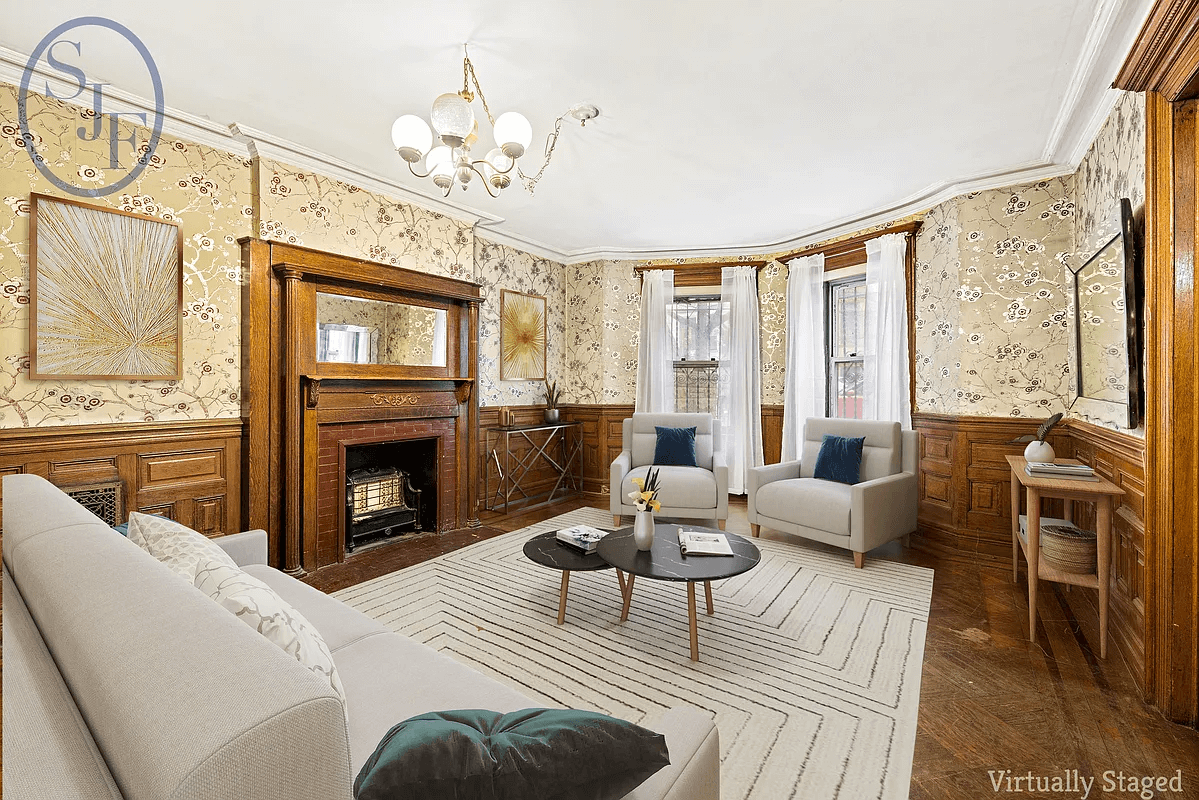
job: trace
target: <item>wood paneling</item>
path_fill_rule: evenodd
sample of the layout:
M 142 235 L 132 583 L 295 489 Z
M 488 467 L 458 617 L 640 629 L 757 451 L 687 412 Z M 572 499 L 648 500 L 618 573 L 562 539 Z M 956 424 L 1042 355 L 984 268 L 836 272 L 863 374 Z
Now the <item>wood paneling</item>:
M 562 416 L 564 420 L 583 422 L 583 471 L 584 493 L 594 500 L 599 500 L 606 504 L 610 494 L 610 466 L 622 450 L 622 421 L 631 416 L 635 408 L 631 405 L 588 405 L 576 404 L 562 406 Z
M 23 473 L 37 474 L 64 488 L 111 480 L 121 480 L 124 510 L 164 515 L 207 535 L 216 536 L 244 530 L 241 482 L 242 421 L 236 419 L 187 422 L 70 426 L 0 430 L 0 474 Z
M 778 464 L 781 460 L 783 417 L 783 405 L 763 405 L 761 411 L 764 464 Z
M 1035 432 L 1041 420 L 982 417 L 956 417 L 917 413 L 912 421 L 920 434 L 918 541 L 933 550 L 957 550 L 998 562 L 1011 557 L 1010 468 L 1003 456 L 1022 453 L 1024 444 L 1009 444 L 1014 438 Z M 1144 482 L 1144 442 L 1139 439 L 1069 418 L 1056 428 L 1050 439 L 1058 455 L 1083 460 L 1127 492 L 1114 509 L 1112 551 L 1111 636 L 1138 681 L 1144 677 Z M 1098 619 L 1097 592 L 1080 591 L 1065 593 L 1077 617 Z M 1080 524 L 1094 529 L 1094 509 L 1086 504 L 1075 504 L 1074 514 Z M 1065 512 L 1060 501 L 1046 501 L 1044 513 L 1058 516 Z

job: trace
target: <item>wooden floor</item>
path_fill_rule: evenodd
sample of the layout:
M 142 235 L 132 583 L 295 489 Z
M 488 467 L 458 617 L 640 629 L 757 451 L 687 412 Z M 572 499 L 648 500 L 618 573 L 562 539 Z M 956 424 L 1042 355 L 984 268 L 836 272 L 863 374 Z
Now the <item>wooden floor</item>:
M 921 687 L 921 704 L 911 786 L 911 799 L 965 800 L 998 796 L 987 771 L 1010 770 L 1015 776 L 1054 777 L 1075 769 L 1083 776 L 1097 778 L 1089 797 L 1138 797 L 1134 792 L 1102 792 L 1104 771 L 1127 776 L 1171 776 L 1182 769 L 1184 792 L 1159 796 L 1172 799 L 1199 798 L 1199 732 L 1169 723 L 1139 699 L 1128 669 L 1112 647 L 1106 662 L 1097 657 L 1097 635 L 1074 619 L 1056 583 L 1042 589 L 1037 642 L 1027 640 L 1027 588 L 1022 572 L 1019 584 L 1012 584 L 1009 564 L 981 564 L 971 559 L 924 551 L 918 545 L 905 549 L 895 542 L 870 554 L 936 570 Z M 329 592 L 589 504 L 574 499 L 530 512 L 485 516 L 483 528 L 417 537 L 358 553 L 344 564 L 322 570 L 308 581 Z M 728 531 L 749 535 L 745 502 L 731 498 Z M 763 531 L 765 535 L 806 547 L 825 546 Z M 1019 794 L 1024 797 L 1079 797 L 1081 793 Z

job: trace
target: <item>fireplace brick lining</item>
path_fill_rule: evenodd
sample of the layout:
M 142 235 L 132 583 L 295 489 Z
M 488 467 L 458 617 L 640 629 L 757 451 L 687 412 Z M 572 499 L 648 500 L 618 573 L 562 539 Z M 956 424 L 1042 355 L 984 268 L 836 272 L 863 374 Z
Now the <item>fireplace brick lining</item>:
M 325 423 L 317 426 L 317 552 L 318 568 L 335 563 L 345 558 L 345 534 L 344 527 L 345 501 L 344 446 L 433 438 L 438 439 L 438 529 L 445 532 L 462 526 L 457 518 L 455 498 L 456 462 L 455 418 L 382 420 L 358 423 Z

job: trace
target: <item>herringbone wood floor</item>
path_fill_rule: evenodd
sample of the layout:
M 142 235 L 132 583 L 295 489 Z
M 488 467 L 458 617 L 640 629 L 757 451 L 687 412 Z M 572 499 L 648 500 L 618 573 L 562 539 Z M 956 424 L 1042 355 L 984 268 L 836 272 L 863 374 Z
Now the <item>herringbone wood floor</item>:
M 921 688 L 921 703 L 911 791 L 912 800 L 962 800 L 995 796 L 988 770 L 1011 770 L 1015 775 L 1060 776 L 1068 769 L 1099 778 L 1090 798 L 1109 796 L 1100 791 L 1104 771 L 1140 776 L 1174 775 L 1181 768 L 1184 778 L 1183 797 L 1199 797 L 1199 732 L 1172 724 L 1141 702 L 1128 669 L 1112 647 L 1108 660 L 1100 660 L 1091 645 L 1098 633 L 1075 620 L 1055 583 L 1042 591 L 1037 642 L 1026 639 L 1027 587 L 1023 579 L 1013 585 L 1008 567 L 892 544 L 869 555 L 930 567 L 936 571 Z M 483 528 L 403 540 L 360 552 L 343 564 L 325 569 L 308 579 L 319 588 L 331 592 L 588 504 L 573 499 L 529 512 L 485 517 Z M 728 531 L 749 536 L 745 500 L 731 499 Z M 796 539 L 795 546 L 822 547 Z M 785 534 L 763 533 L 774 538 L 789 539 Z

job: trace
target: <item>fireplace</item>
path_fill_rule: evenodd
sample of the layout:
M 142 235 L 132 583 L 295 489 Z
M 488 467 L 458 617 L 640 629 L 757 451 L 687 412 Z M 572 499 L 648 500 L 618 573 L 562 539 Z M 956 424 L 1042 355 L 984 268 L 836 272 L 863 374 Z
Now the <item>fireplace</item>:
M 345 544 L 347 553 L 351 553 L 360 545 L 371 541 L 438 529 L 437 520 L 437 438 L 420 439 L 353 445 L 345 447 Z

